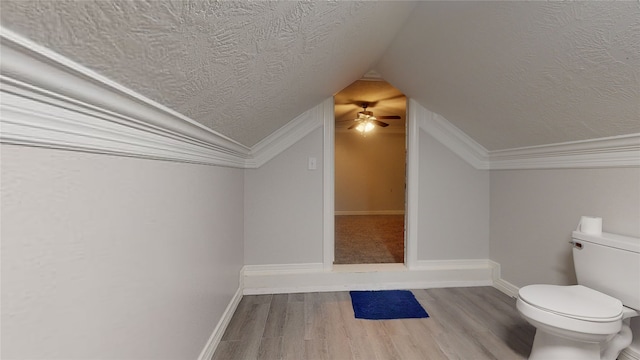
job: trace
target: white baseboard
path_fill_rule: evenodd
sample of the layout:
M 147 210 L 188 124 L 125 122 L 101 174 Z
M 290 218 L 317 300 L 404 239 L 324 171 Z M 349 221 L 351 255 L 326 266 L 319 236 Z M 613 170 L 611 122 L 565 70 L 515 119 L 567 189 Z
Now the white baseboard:
M 620 360 L 640 360 L 640 351 L 635 350 L 630 347 L 629 347 L 625 349 L 619 354 L 619 355 L 617 359 Z
M 511 297 L 517 297 L 519 289 L 518 287 L 510 283 L 502 278 L 501 273 L 501 268 L 500 264 L 494 261 L 490 260 L 488 261 L 493 265 L 496 270 L 494 274 L 493 283 L 493 287 L 497 289 L 507 295 Z
M 251 265 L 245 265 L 241 271 L 240 286 L 230 302 L 200 355 L 197 360 L 207 360 L 211 359 L 243 295 L 314 292 L 361 290 L 416 289 L 454 287 L 492 286 L 513 298 L 517 296 L 519 288 L 500 277 L 500 265 L 490 260 L 480 259 L 470 260 L 449 260 L 417 261 L 416 265 L 410 269 L 403 264 L 334 265 L 330 271 L 325 270 L 322 263 Z M 622 351 L 617 360 L 640 360 L 640 352 L 630 347 Z
M 367 211 L 369 210 L 361 211 L 352 211 L 346 210 L 344 211 L 335 211 L 334 214 L 338 216 L 345 215 L 404 215 L 406 211 L 402 210 L 383 210 Z
M 518 287 L 512 284 L 501 278 L 500 278 L 496 280 L 495 279 L 493 286 L 497 289 L 509 296 L 512 297 L 517 297 L 519 289 Z
M 215 351 L 222 338 L 227 327 L 243 296 L 242 283 L 229 303 L 222 316 L 210 337 L 206 345 L 200 354 L 197 360 L 209 360 L 212 358 Z
M 255 276 L 275 274 L 296 273 L 305 273 L 322 271 L 323 267 L 323 263 L 304 263 L 300 264 L 277 264 L 255 265 L 245 265 L 242 269 L 243 279 L 248 276 Z
M 402 264 L 356 265 L 335 265 L 332 270 L 327 271 L 322 268 L 322 264 L 294 264 L 272 265 L 266 268 L 262 265 L 247 265 L 244 269 L 244 295 L 287 293 L 363 290 L 410 289 L 447 287 L 492 286 L 495 267 L 487 260 L 448 260 L 446 261 L 421 261 L 413 268 L 409 269 Z

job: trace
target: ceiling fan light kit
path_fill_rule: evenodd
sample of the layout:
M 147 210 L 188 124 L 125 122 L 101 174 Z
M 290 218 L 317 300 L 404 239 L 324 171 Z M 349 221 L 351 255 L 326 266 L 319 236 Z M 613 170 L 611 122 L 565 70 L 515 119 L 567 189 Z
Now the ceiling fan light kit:
M 354 128 L 364 136 L 369 132 L 373 130 L 375 126 L 374 125 L 371 121 L 367 120 L 363 121 L 359 121 L 361 122 Z
M 349 127 L 349 130 L 354 128 L 364 136 L 375 128 L 376 125 L 382 127 L 386 127 L 390 125 L 386 123 L 381 121 L 380 121 L 374 116 L 372 111 L 368 111 L 367 108 L 369 105 L 367 102 L 362 104 L 363 111 L 358 112 L 357 116 L 354 120 L 356 123 Z M 381 118 L 397 119 L 401 117 L 398 116 L 385 116 Z

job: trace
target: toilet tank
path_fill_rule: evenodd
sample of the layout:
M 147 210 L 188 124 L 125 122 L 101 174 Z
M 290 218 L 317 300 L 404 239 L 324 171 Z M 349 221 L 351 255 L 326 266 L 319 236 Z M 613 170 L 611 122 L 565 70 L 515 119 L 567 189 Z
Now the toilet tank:
M 631 237 L 607 233 L 600 235 L 591 235 L 575 231 L 572 235 L 573 241 L 573 258 L 578 284 L 588 287 L 619 299 L 626 306 L 640 311 L 640 239 Z

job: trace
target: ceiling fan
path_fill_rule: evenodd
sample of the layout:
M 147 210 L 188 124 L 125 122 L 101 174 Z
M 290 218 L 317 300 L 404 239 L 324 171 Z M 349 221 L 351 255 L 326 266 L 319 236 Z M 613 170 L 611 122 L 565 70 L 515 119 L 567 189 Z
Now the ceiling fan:
M 354 128 L 363 134 L 372 130 L 375 126 L 386 127 L 390 125 L 377 119 L 401 119 L 401 117 L 397 115 L 383 116 L 375 117 L 372 111 L 368 111 L 369 103 L 364 102 L 362 105 L 363 111 L 358 112 L 356 120 L 354 119 L 355 123 L 348 128 L 348 130 L 354 129 Z

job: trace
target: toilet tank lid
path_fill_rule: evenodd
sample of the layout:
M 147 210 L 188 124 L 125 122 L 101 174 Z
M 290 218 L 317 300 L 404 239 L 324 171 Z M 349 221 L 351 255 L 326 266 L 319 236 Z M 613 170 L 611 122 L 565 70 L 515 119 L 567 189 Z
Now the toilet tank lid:
M 592 235 L 576 231 L 573 230 L 572 237 L 575 240 L 585 241 L 628 251 L 640 253 L 640 238 L 637 238 L 603 232 L 600 236 L 596 235 Z

